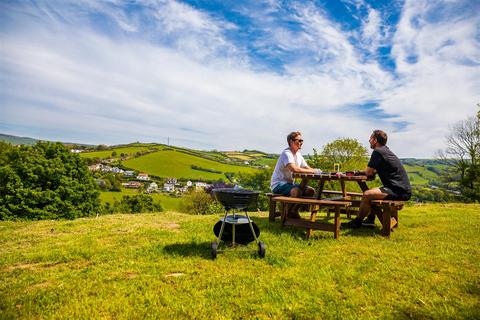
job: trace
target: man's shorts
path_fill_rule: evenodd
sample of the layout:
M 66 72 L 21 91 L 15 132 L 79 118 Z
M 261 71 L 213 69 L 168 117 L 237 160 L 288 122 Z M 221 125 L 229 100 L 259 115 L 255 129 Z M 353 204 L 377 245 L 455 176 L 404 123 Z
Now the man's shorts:
M 410 194 L 399 192 L 390 188 L 386 187 L 380 187 L 381 192 L 389 195 L 384 199 L 389 200 L 393 200 L 406 201 L 410 199 L 411 195 L 412 194 Z
M 300 188 L 300 186 L 299 184 L 287 183 L 280 183 L 271 191 L 275 194 L 281 194 L 285 196 L 290 196 L 290 191 L 294 188 Z

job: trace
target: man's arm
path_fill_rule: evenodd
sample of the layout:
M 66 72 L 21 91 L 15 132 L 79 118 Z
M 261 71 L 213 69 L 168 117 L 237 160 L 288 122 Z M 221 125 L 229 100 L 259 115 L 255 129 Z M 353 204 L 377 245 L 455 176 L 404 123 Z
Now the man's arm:
M 313 173 L 317 172 L 312 168 L 307 165 L 307 167 L 300 167 L 298 166 L 294 163 L 289 163 L 286 167 L 293 173 Z
M 365 175 L 368 177 L 374 177 L 376 173 L 376 170 L 373 168 L 367 166 L 367 168 L 365 170 Z

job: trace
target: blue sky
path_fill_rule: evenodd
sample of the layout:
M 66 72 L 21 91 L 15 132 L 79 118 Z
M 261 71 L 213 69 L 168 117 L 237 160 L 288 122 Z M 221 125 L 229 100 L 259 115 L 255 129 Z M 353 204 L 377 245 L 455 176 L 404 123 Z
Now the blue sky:
M 476 113 L 480 97 L 480 1 L 364 1 L 360 0 L 286 1 L 269 0 L 265 1 L 118 1 L 68 0 L 36 1 L 4 1 L 0 1 L 0 132 L 43 139 L 99 144 L 116 144 L 137 141 L 166 143 L 168 136 L 172 144 L 200 149 L 236 150 L 255 149 L 278 153 L 284 148 L 286 135 L 291 131 L 301 130 L 305 139 L 304 154 L 339 137 L 356 138 L 366 146 L 372 129 L 384 129 L 389 135 L 389 145 L 400 157 L 433 157 L 436 151 L 443 148 L 449 126 Z

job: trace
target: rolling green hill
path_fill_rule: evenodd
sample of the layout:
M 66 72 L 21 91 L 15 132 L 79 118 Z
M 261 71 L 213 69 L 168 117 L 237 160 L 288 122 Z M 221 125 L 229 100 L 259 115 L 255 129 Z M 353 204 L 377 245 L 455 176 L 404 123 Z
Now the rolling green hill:
M 138 152 L 155 151 L 159 149 L 159 146 L 139 145 L 137 146 L 132 146 L 118 147 L 110 148 L 107 150 L 88 152 L 80 153 L 80 156 L 86 158 L 98 158 L 103 159 L 112 157 L 112 153 L 116 151 L 116 157 L 120 157 L 121 153 L 128 155 L 133 155 Z
M 19 145 L 25 144 L 28 145 L 33 145 L 39 140 L 31 138 L 27 137 L 21 137 L 10 135 L 4 134 L 0 134 L 0 141 L 4 141 L 10 143 L 10 144 Z
M 165 150 L 152 153 L 139 157 L 130 159 L 123 162 L 124 166 L 139 171 L 148 173 L 160 177 L 182 178 L 184 179 L 201 180 L 203 179 L 212 181 L 219 180 L 226 180 L 224 173 L 230 172 L 234 173 L 239 172 L 254 172 L 256 169 L 250 167 L 230 165 L 206 159 L 179 151 L 169 150 Z M 200 170 L 194 170 L 191 166 L 196 166 L 204 169 L 217 171 L 223 173 L 217 173 Z
M 411 184 L 416 185 L 428 185 L 433 183 L 431 182 L 439 181 L 440 175 L 446 168 L 442 161 L 429 159 L 424 160 L 418 159 L 402 159 L 402 162 L 410 178 Z

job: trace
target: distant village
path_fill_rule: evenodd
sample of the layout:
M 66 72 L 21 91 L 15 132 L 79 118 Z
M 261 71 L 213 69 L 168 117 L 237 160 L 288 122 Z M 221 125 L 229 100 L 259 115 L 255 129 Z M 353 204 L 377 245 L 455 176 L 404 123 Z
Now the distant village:
M 111 173 L 121 175 L 127 181 L 122 183 L 122 187 L 130 189 L 143 189 L 147 193 L 156 193 L 161 192 L 177 194 L 182 194 L 194 189 L 197 190 L 202 190 L 210 186 L 207 182 L 199 181 L 191 182 L 193 181 L 180 182 L 175 178 L 168 178 L 164 179 L 163 186 L 159 186 L 156 182 L 151 179 L 148 174 L 134 171 L 126 170 L 113 166 L 106 165 L 106 164 L 99 163 L 88 166 L 88 169 L 93 172 Z M 101 186 L 106 182 L 102 179 L 96 179 L 97 183 Z

